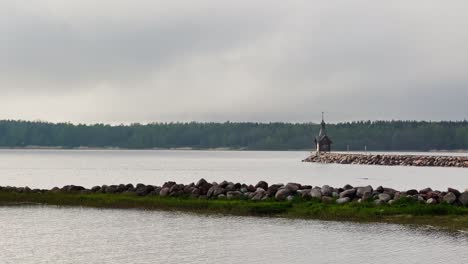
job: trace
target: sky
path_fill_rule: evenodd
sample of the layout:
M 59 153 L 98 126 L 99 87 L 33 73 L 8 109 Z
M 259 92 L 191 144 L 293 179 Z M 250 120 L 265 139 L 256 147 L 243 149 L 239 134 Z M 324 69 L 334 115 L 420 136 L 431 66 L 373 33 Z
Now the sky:
M 181 121 L 222 122 L 227 121 L 284 122 L 320 122 L 322 110 L 329 122 L 364 120 L 468 120 L 468 1 L 445 1 L 417 0 L 412 1 L 338 0 L 280 0 L 73 0 L 0 0 L 0 119 L 14 119 L 82 123 L 136 123 Z

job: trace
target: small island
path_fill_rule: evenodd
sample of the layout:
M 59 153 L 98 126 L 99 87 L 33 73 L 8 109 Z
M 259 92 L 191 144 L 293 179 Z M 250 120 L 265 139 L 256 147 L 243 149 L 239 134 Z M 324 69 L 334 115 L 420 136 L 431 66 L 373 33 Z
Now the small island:
M 468 190 L 462 191 L 452 188 L 442 191 L 427 188 L 420 190 L 411 189 L 403 191 L 385 187 L 357 186 L 346 185 L 342 187 L 304 185 L 299 183 L 269 184 L 262 180 L 255 185 L 236 183 L 225 181 L 218 183 L 200 179 L 197 183 L 183 184 L 170 181 L 160 186 L 140 184 L 125 184 L 96 186 L 89 189 L 81 186 L 68 185 L 61 188 L 55 187 L 51 189 L 32 189 L 28 187 L 0 187 L 0 205 L 31 205 L 80 206 L 102 208 L 133 208 L 151 210 L 175 210 L 202 213 L 261 216 L 342 221 L 377 222 L 438 226 L 445 229 L 468 231 Z

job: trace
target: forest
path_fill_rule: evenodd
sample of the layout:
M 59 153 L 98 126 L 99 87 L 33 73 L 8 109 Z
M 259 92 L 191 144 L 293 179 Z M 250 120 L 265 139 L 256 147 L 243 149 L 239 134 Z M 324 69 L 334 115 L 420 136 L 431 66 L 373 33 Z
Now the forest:
M 179 123 L 159 123 L 120 125 L 55 123 L 9 120 L 0 120 L 0 147 L 9 148 L 32 147 L 49 147 L 72 148 L 82 147 L 99 148 L 111 148 L 146 149 L 161 148 L 165 149 L 176 148 L 210 149 L 217 148 L 254 150 L 291 150 L 314 149 L 313 141 L 320 128 L 320 124 L 310 123 L 263 123 L 245 122 L 203 123 L 199 122 Z M 404 151 L 455 150 L 468 149 L 468 121 L 442 121 L 438 122 L 422 121 L 364 121 L 327 124 L 327 133 L 333 142 L 332 149 L 357 151 L 364 150 L 365 146 L 369 150 Z

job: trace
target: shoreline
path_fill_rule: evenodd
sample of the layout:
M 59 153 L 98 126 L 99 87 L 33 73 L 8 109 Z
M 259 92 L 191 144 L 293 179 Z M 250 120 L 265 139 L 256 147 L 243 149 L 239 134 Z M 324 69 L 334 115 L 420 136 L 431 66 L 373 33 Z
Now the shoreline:
M 269 185 L 261 180 L 256 186 L 227 182 L 209 183 L 202 179 L 197 184 L 193 183 L 187 185 L 168 182 L 161 186 L 139 184 L 135 186 L 130 184 L 96 186 L 90 189 L 79 186 L 70 185 L 49 190 L 31 189 L 24 187 L 0 187 L 0 206 L 48 205 L 59 206 L 75 206 L 101 208 L 137 209 L 152 210 L 171 210 L 213 214 L 279 217 L 338 221 L 371 222 L 436 226 L 443 229 L 468 231 L 468 189 L 463 192 L 450 188 L 446 191 L 442 192 L 428 188 L 419 191 L 415 190 L 400 191 L 380 186 L 375 189 L 371 186 L 355 187 L 347 185 L 342 188 L 334 188 L 329 186 L 315 187 L 294 183 Z

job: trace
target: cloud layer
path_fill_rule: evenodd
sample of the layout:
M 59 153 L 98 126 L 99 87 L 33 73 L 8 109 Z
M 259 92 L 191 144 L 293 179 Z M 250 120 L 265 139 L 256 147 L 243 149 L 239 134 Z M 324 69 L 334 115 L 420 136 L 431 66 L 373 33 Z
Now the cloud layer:
M 82 122 L 96 122 L 215 121 L 318 121 L 321 111 L 326 111 L 331 121 L 374 119 L 395 119 L 458 120 L 468 118 L 468 77 L 466 73 L 468 66 L 468 22 L 466 1 L 388 1 L 384 3 L 369 0 L 355 1 L 286 1 L 258 0 L 254 1 L 188 0 L 171 1 L 89 0 L 74 1 L 62 0 L 0 0 L 0 118 Z

